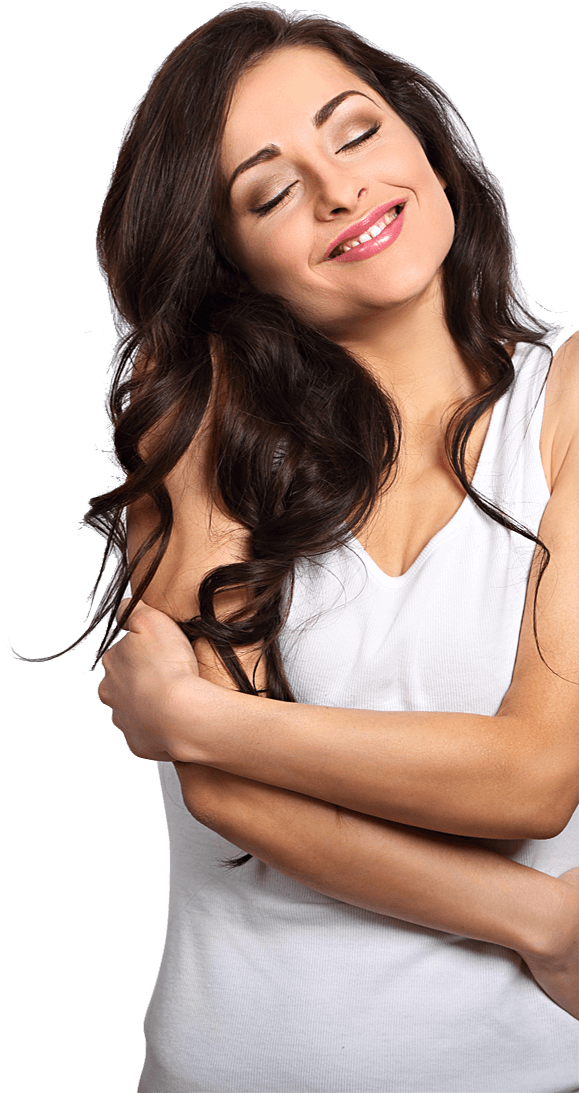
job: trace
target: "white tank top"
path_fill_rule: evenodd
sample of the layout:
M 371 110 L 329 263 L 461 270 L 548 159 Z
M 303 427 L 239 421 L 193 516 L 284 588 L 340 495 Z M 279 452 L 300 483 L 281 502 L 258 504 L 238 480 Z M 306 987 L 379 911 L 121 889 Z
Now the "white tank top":
M 147 1051 L 138 1093 L 569 1093 L 578 1089 L 576 1021 L 543 993 L 513 950 L 414 925 L 355 907 L 311 890 L 255 859 L 235 870 L 224 869 L 218 861 L 238 855 L 239 849 L 196 821 L 186 809 L 173 765 L 159 763 L 171 845 L 171 891 L 166 943 L 159 974 L 145 1019 Z M 298 702 L 380 710 L 459 711 L 495 715 L 511 682 L 534 544 L 489 519 L 467 496 L 448 524 L 432 538 L 408 571 L 399 577 L 385 575 L 356 541 L 316 562 L 299 564 L 290 614 L 280 640 L 284 664 Z M 517 379 L 494 407 L 474 479 L 475 488 L 536 534 L 549 495 L 539 449 L 549 352 L 519 344 L 513 358 Z M 503 854 L 555 876 L 577 864 L 578 813 L 556 839 L 488 842 Z

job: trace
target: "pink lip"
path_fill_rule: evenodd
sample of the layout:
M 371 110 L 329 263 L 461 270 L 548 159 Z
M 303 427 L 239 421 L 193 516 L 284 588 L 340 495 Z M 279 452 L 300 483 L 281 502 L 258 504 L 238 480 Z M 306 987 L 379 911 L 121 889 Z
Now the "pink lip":
M 360 260 L 371 256 L 393 243 L 400 233 L 403 223 L 405 203 L 398 198 L 373 210 L 361 220 L 351 225 L 336 238 L 327 249 L 324 260 L 328 259 L 333 250 L 341 243 L 362 234 L 395 206 L 402 205 L 401 211 L 393 222 L 382 231 L 380 235 L 345 252 L 330 260 L 333 261 L 345 261 Z

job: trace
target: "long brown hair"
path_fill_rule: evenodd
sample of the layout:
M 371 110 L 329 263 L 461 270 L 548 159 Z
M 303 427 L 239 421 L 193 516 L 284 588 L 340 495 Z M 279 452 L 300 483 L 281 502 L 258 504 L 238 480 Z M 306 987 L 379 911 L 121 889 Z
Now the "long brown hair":
M 448 424 L 446 442 L 449 461 L 464 490 L 488 516 L 542 547 L 539 581 L 550 555 L 538 538 L 472 489 L 465 468 L 465 449 L 475 421 L 509 389 L 515 373 L 506 345 L 515 342 L 539 344 L 549 328 L 534 319 L 522 300 L 515 280 L 511 242 L 501 190 L 485 167 L 467 127 L 447 96 L 429 77 L 405 61 L 376 48 L 343 25 L 324 17 L 285 13 L 268 5 L 230 8 L 193 32 L 165 60 L 139 105 L 124 138 L 98 227 L 98 253 L 123 330 L 110 397 L 116 455 L 127 477 L 123 485 L 93 499 L 84 521 L 108 538 L 95 593 L 110 555 L 116 553 L 118 566 L 86 633 L 108 618 L 97 661 L 118 634 L 115 613 L 137 565 L 152 551 L 152 561 L 134 590 L 125 618 L 151 582 L 169 542 L 174 515 L 164 479 L 194 439 L 207 407 L 214 381 L 209 341 L 218 339 L 222 362 L 220 413 L 213 424 L 215 494 L 228 513 L 249 532 L 249 560 L 213 569 L 200 584 L 198 616 L 178 623 L 189 639 L 208 638 L 240 691 L 257 693 L 235 653 L 235 647 L 261 643 L 267 671 L 267 693 L 276 699 L 293 700 L 277 646 L 298 559 L 324 554 L 359 532 L 395 473 L 401 442 L 401 420 L 394 402 L 351 354 L 297 317 L 283 300 L 257 290 L 229 258 L 217 225 L 225 198 L 219 168 L 221 137 L 233 91 L 241 74 L 271 51 L 288 46 L 318 46 L 330 52 L 382 96 L 418 138 L 434 170 L 445 179 L 456 226 L 454 241 L 442 268 L 447 326 L 480 391 L 463 402 Z M 125 528 L 125 507 L 149 494 L 158 509 L 158 525 L 129 564 Z M 244 588 L 247 605 L 226 619 L 216 617 L 215 598 L 221 590 Z M 172 424 L 150 456 L 139 454 L 139 443 L 148 431 L 170 415 Z M 155 366 L 129 375 L 137 355 Z

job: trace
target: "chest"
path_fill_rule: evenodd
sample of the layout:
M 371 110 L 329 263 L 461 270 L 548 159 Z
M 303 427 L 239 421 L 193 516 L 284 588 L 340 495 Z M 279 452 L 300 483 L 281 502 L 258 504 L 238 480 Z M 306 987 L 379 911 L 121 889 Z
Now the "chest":
M 407 444 L 401 456 L 396 480 L 381 499 L 371 520 L 358 535 L 360 543 L 383 572 L 393 577 L 405 575 L 433 537 L 455 517 L 467 494 L 452 470 L 445 454 L 443 436 L 433 438 L 422 437 Z M 541 430 L 540 448 L 542 464 L 549 489 L 554 475 L 552 464 L 553 442 L 556 431 L 556 408 L 547 397 Z M 465 460 L 468 477 L 472 480 L 484 445 L 492 414 L 492 408 L 476 424 L 471 434 Z

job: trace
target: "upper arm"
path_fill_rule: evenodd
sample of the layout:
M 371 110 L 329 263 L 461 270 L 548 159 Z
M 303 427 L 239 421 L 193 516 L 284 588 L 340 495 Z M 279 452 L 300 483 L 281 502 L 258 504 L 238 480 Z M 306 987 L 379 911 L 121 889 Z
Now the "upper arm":
M 249 538 L 247 531 L 220 509 L 212 495 L 212 469 L 210 463 L 210 431 L 208 414 L 191 444 L 164 481 L 173 506 L 173 527 L 167 549 L 159 566 L 143 597 L 146 603 L 181 621 L 198 614 L 198 591 L 203 578 L 215 568 L 246 560 L 248 555 Z M 148 496 L 128 507 L 127 515 L 127 535 L 129 562 L 157 524 L 158 512 L 152 499 Z M 223 686 L 234 687 L 231 678 L 207 642 L 197 641 L 195 647 L 201 675 Z M 242 605 L 243 592 L 219 593 L 217 614 L 228 614 Z M 247 674 L 251 677 L 260 652 L 259 648 L 238 648 L 236 652 Z M 146 555 L 136 568 L 133 579 L 133 588 L 144 575 L 153 555 Z M 264 672 L 258 670 L 257 687 L 264 688 Z M 146 437 L 141 449 L 146 455 L 147 445 L 155 441 Z
M 552 409 L 556 407 L 557 421 L 552 450 L 552 490 L 537 535 L 550 551 L 550 561 L 539 586 L 536 614 L 537 635 L 545 663 L 538 652 L 533 629 L 533 602 L 542 551 L 536 549 L 530 574 L 513 678 L 497 716 L 514 718 L 523 728 L 519 743 L 536 764 L 551 795 L 552 805 L 560 819 L 554 826 L 563 827 L 579 802 L 578 677 L 579 655 L 579 572 L 578 568 L 579 530 L 579 335 L 575 335 L 558 351 L 551 366 L 548 393 Z

